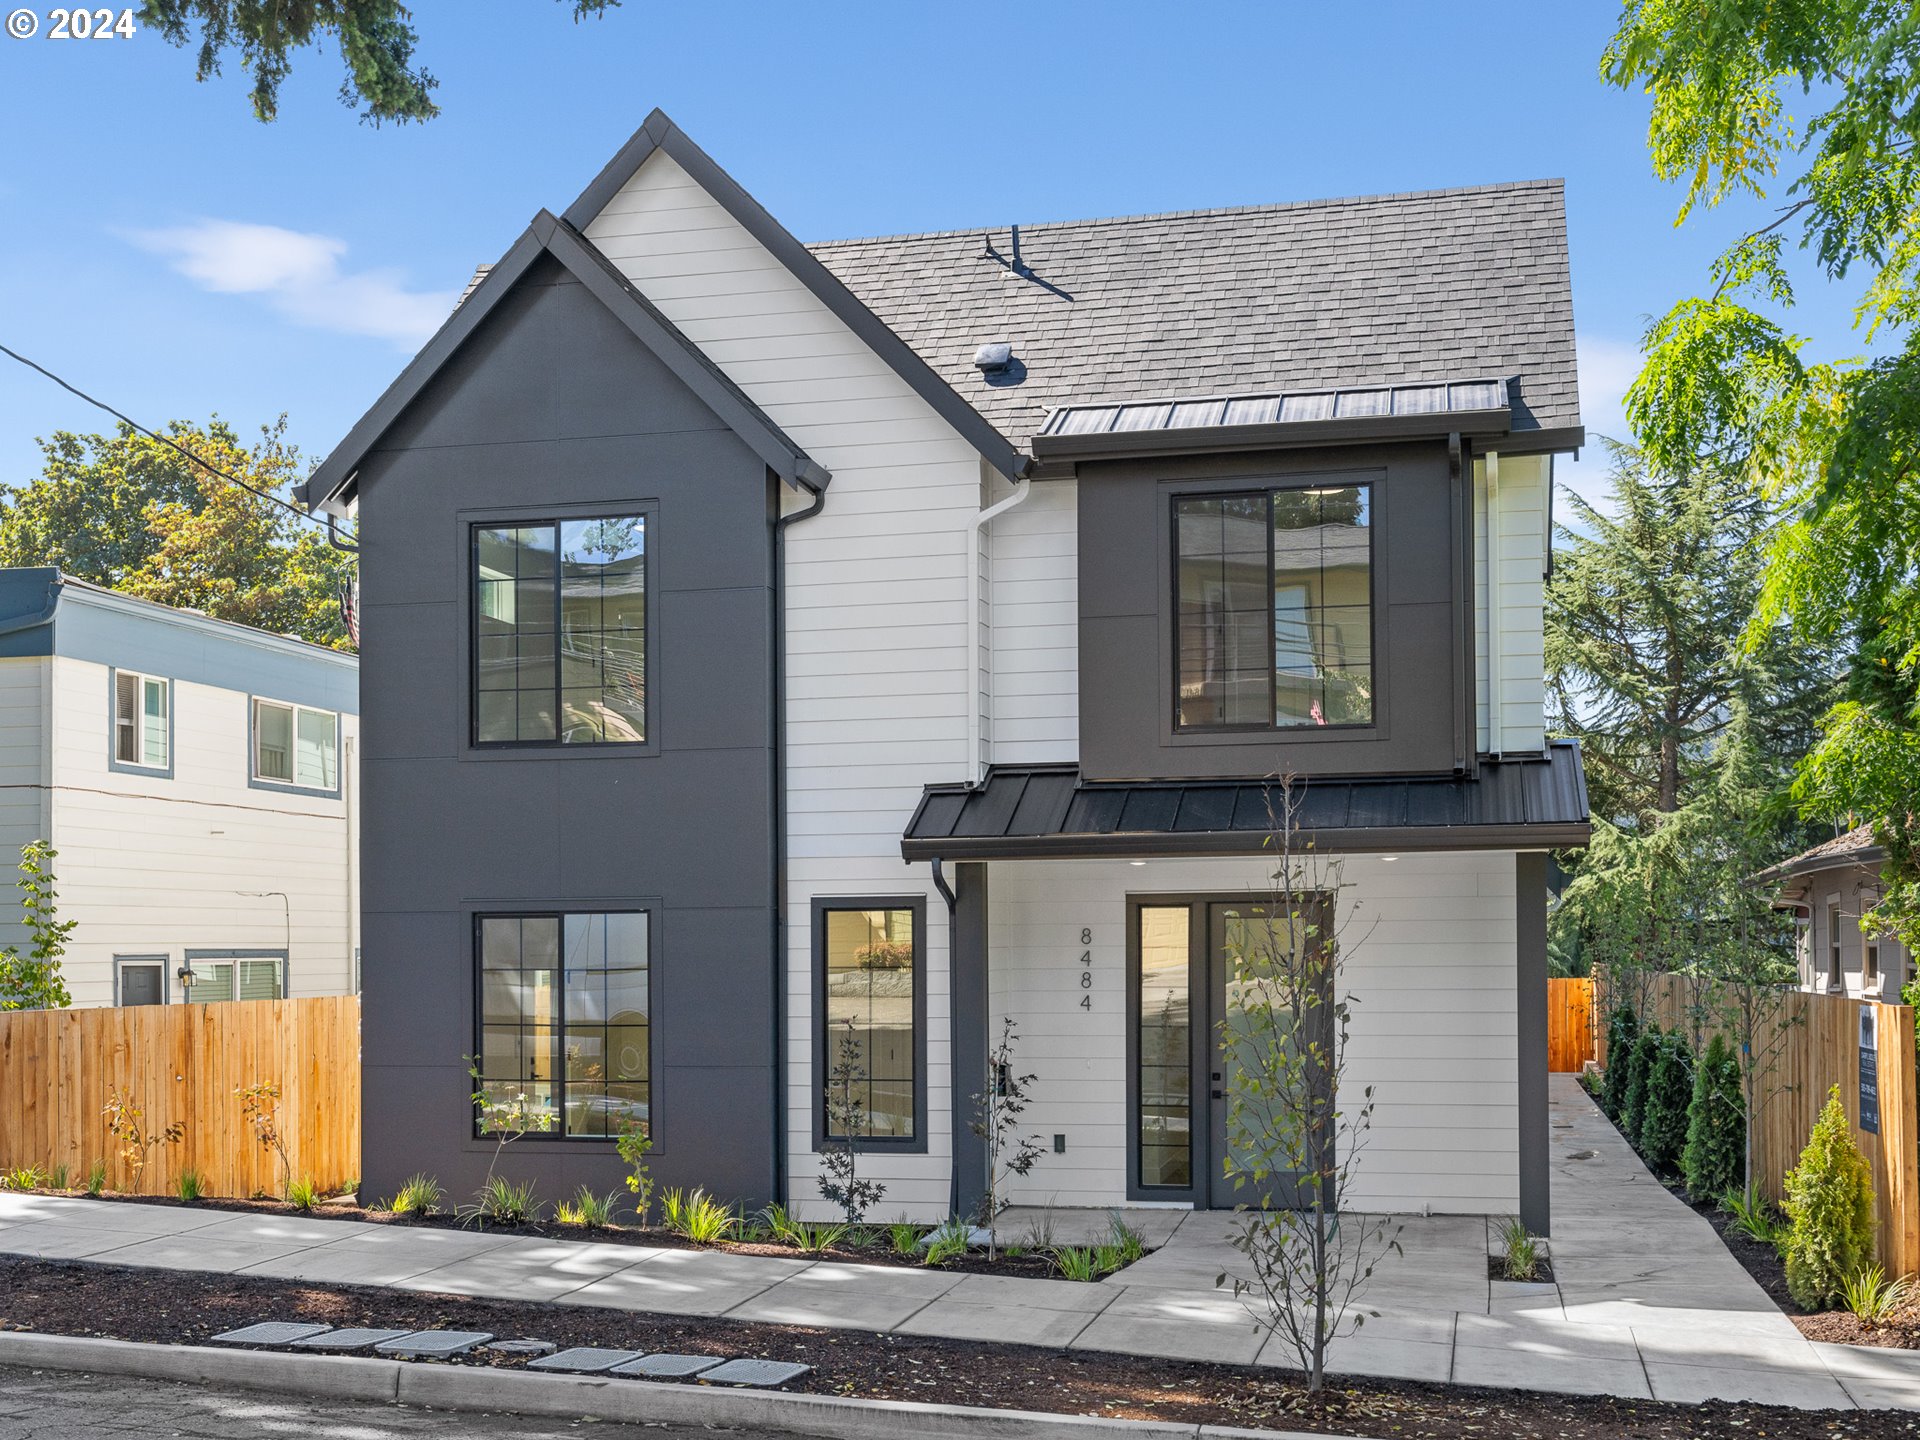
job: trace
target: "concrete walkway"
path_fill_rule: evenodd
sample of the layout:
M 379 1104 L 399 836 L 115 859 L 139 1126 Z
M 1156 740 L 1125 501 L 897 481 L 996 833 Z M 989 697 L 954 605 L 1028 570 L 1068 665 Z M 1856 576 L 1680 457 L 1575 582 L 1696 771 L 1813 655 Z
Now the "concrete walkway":
M 611 1244 L 0 1193 L 0 1253 L 414 1290 L 1192 1359 L 1288 1366 L 1290 1359 L 1213 1280 L 1243 1263 L 1227 1239 L 1234 1217 L 1216 1212 L 1129 1211 L 1160 1250 L 1097 1285 Z M 1714 1398 L 1826 1408 L 1920 1406 L 1920 1354 L 1808 1344 L 1726 1251 L 1708 1225 L 1656 1182 L 1570 1077 L 1555 1076 L 1551 1105 L 1556 1285 L 1515 1286 L 1487 1279 L 1490 1222 L 1474 1217 L 1406 1217 L 1400 1238 L 1406 1254 L 1382 1262 L 1365 1304 L 1378 1315 L 1334 1348 L 1330 1369 L 1347 1374 L 1694 1402 Z M 1056 1215 L 1056 1240 L 1080 1239 L 1068 1226 L 1104 1228 L 1106 1216 Z M 1028 1215 L 1003 1220 L 1004 1232 L 1017 1239 Z

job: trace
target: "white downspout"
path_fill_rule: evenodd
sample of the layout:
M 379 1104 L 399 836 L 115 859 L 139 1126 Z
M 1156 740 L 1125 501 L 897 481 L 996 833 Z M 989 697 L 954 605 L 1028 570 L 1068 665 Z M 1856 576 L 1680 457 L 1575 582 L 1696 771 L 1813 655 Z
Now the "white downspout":
M 1490 753 L 1497 759 L 1504 751 L 1504 718 L 1502 696 L 1501 589 L 1500 564 L 1502 548 L 1500 520 L 1498 453 L 1490 451 L 1484 456 L 1484 467 L 1487 513 L 1488 673 L 1489 684 L 1488 741 Z
M 980 613 L 983 577 L 981 571 L 981 551 L 987 525 L 994 519 L 1016 508 L 1028 498 L 1032 484 L 1030 477 L 1024 476 L 1015 481 L 1013 493 L 973 516 L 968 537 L 967 558 L 967 664 L 972 678 L 968 687 L 966 783 L 978 784 L 984 777 L 988 761 L 981 712 L 990 699 L 980 657 Z M 991 647 L 991 631 L 987 638 Z

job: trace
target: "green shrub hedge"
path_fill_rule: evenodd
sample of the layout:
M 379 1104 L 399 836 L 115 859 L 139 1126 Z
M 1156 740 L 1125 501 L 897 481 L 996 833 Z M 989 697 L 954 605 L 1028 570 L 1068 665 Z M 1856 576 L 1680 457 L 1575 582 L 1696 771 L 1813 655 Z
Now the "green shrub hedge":
M 1786 1178 L 1786 1210 L 1790 1222 L 1785 1255 L 1786 1280 L 1792 1298 L 1806 1310 L 1824 1310 L 1840 1304 L 1846 1282 L 1874 1259 L 1874 1198 L 1869 1164 L 1852 1140 L 1851 1127 L 1834 1086 L 1795 1168 Z
M 1680 1164 L 1688 1193 L 1696 1201 L 1710 1201 L 1744 1185 L 1746 1118 L 1737 1056 L 1723 1035 L 1715 1034 L 1696 1069 L 1689 1110 L 1687 1138 Z
M 1636 1145 L 1644 1119 L 1648 1080 L 1659 1052 L 1662 1032 L 1655 1026 L 1640 1031 L 1629 1054 L 1623 1103 L 1618 1122 L 1625 1135 Z
M 1603 1111 L 1612 1119 L 1619 1120 L 1624 1107 L 1631 1053 L 1640 1029 L 1637 1014 L 1630 1005 L 1622 1004 L 1613 1010 L 1608 1021 L 1607 1061 L 1604 1084 L 1600 1099 Z
M 1678 1169 L 1689 1129 L 1689 1111 L 1694 1088 L 1693 1077 L 1694 1062 L 1691 1045 L 1678 1031 L 1660 1035 L 1647 1076 L 1638 1139 L 1643 1157 L 1655 1172 L 1670 1172 Z

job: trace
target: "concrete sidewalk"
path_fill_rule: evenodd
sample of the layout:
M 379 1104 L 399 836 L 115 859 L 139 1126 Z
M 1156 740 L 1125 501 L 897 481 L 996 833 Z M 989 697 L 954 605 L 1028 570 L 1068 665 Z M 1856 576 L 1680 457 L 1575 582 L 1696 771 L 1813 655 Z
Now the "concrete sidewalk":
M 1234 1217 L 1214 1212 L 1143 1212 L 1167 1238 L 1157 1252 L 1101 1283 L 1087 1284 L 576 1241 L 0 1193 L 0 1253 L 446 1293 L 1189 1359 L 1288 1366 L 1289 1358 L 1213 1280 L 1242 1261 L 1226 1240 Z M 1555 1285 L 1511 1286 L 1487 1279 L 1490 1222 L 1477 1217 L 1407 1217 L 1401 1239 L 1406 1254 L 1383 1261 L 1365 1301 L 1379 1315 L 1334 1348 L 1330 1369 L 1347 1374 L 1694 1402 L 1714 1398 L 1826 1408 L 1920 1406 L 1920 1354 L 1808 1344 L 1726 1251 L 1708 1225 L 1657 1183 L 1570 1077 L 1555 1076 L 1552 1103 Z

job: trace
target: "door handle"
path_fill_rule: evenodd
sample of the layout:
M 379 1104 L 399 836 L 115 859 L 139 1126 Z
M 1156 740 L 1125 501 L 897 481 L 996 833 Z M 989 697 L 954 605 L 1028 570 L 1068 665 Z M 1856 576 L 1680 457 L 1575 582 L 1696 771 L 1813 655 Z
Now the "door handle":
M 1210 1091 L 1210 1098 L 1215 1099 L 1223 1098 L 1223 1090 L 1215 1088 Z

